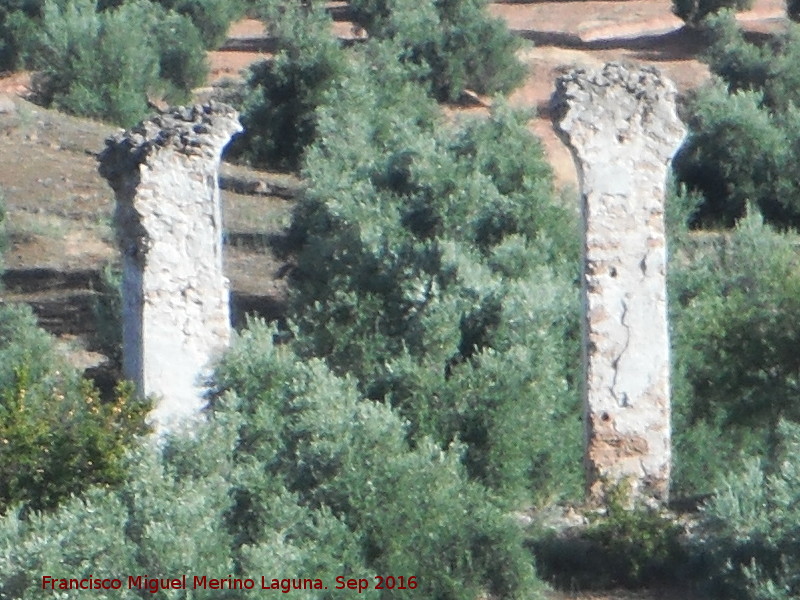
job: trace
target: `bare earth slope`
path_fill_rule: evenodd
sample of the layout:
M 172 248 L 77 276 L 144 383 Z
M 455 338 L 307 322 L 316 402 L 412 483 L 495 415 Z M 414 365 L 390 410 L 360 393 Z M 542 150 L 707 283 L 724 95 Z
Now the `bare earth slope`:
M 112 221 L 114 208 L 113 193 L 97 172 L 96 153 L 103 149 L 105 138 L 116 130 L 113 126 L 76 118 L 36 106 L 19 97 L 14 97 L 14 110 L 0 113 L 0 188 L 6 208 L 9 246 L 4 255 L 4 290 L 0 291 L 0 301 L 26 301 L 34 307 L 43 326 L 55 334 L 80 335 L 93 331 L 92 299 L 99 286 L 99 271 L 107 264 L 115 264 L 116 252 Z M 252 310 L 271 318 L 279 316 L 286 286 L 277 275 L 282 266 L 271 251 L 268 234 L 280 231 L 288 222 L 291 205 L 287 197 L 299 183 L 291 177 L 258 173 L 241 167 L 225 166 L 221 179 L 225 214 L 227 274 L 232 283 L 235 317 Z

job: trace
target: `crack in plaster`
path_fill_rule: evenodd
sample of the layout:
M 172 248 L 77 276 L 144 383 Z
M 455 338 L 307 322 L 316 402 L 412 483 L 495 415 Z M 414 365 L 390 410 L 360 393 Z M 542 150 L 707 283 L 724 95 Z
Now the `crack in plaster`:
M 620 398 L 617 392 L 616 388 L 619 375 L 619 364 L 624 355 L 627 351 L 629 347 L 631 338 L 631 330 L 630 325 L 625 321 L 628 314 L 628 305 L 623 298 L 620 302 L 622 307 L 622 313 L 620 319 L 620 323 L 625 328 L 626 334 L 624 345 L 617 356 L 612 362 L 613 372 L 613 378 L 609 390 L 617 405 L 624 408 L 630 406 L 628 394 L 623 391 Z

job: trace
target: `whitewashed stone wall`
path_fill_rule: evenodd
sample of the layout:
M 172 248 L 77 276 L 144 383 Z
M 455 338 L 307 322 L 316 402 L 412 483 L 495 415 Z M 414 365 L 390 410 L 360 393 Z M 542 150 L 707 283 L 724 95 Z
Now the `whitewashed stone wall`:
M 175 430 L 192 421 L 204 405 L 205 380 L 208 376 L 210 362 L 230 342 L 229 287 L 222 269 L 222 227 L 218 181 L 220 155 L 234 133 L 241 130 L 236 112 L 224 105 L 212 104 L 168 111 L 106 141 L 106 150 L 100 155 L 100 171 L 115 191 L 117 201 L 115 217 L 123 270 L 123 364 L 125 376 L 134 381 L 140 393 L 157 399 L 151 418 L 158 430 Z
M 669 351 L 666 297 L 666 252 L 664 218 L 665 187 L 670 161 L 685 136 L 685 128 L 676 114 L 676 88 L 654 68 L 629 67 L 611 63 L 598 72 L 576 70 L 558 79 L 554 99 L 556 128 L 572 151 L 579 175 L 584 228 L 584 267 L 583 271 L 586 462 L 589 500 L 602 503 L 610 486 L 624 486 L 630 500 L 658 504 L 668 499 L 671 458 Z

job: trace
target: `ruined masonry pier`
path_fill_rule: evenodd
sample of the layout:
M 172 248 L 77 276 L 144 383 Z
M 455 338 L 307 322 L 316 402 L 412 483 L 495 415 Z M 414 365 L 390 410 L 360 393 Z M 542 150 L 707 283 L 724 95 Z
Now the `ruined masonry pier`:
M 622 485 L 629 500 L 659 505 L 668 499 L 671 456 L 669 349 L 666 296 L 666 250 L 664 216 L 665 188 L 670 161 L 685 136 L 685 128 L 676 113 L 674 85 L 653 68 L 630 67 L 611 63 L 598 72 L 576 70 L 558 79 L 553 100 L 556 129 L 570 148 L 578 170 L 584 227 L 583 264 L 585 411 L 587 485 L 589 500 L 602 504 L 609 490 Z
M 116 228 L 122 263 L 123 374 L 133 381 L 141 394 L 157 398 L 151 419 L 158 430 L 177 429 L 197 415 L 204 404 L 205 383 L 211 362 L 230 341 L 229 286 L 222 269 L 222 228 L 218 176 L 222 150 L 241 127 L 236 111 L 224 105 L 214 104 L 186 108 L 180 107 L 154 117 L 124 133 L 109 138 L 100 157 L 100 171 L 116 193 Z

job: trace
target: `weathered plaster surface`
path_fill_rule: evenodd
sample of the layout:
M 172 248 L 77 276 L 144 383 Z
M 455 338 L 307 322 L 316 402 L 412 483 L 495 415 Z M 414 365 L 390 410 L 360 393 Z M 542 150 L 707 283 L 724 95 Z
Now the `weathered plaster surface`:
M 115 218 L 123 269 L 123 363 L 125 375 L 135 382 L 140 393 L 157 398 L 151 417 L 158 429 L 176 429 L 197 415 L 204 404 L 203 395 L 210 362 L 230 342 L 229 287 L 222 270 L 222 228 L 218 182 L 218 171 L 222 150 L 241 127 L 236 112 L 227 106 L 213 104 L 170 110 L 108 140 L 100 159 L 100 172 L 115 190 L 117 201 Z
M 629 67 L 611 63 L 598 72 L 576 70 L 558 79 L 554 102 L 556 128 L 570 147 L 577 166 L 581 190 L 584 231 L 584 266 L 583 270 L 586 460 L 588 493 L 591 500 L 602 503 L 610 486 L 625 485 L 630 499 L 658 503 L 668 500 L 671 457 L 669 354 L 666 296 L 666 250 L 664 220 L 665 185 L 670 162 L 685 136 L 685 128 L 676 113 L 674 85 L 653 68 Z

